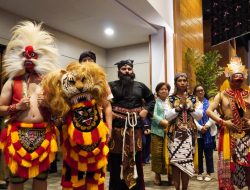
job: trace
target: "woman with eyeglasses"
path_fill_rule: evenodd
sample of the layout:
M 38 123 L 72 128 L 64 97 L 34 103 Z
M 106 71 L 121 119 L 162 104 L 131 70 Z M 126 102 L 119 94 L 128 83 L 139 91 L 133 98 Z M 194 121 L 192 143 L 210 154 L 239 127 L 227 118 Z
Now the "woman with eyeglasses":
M 198 182 L 203 180 L 203 176 L 202 175 L 204 171 L 203 164 L 203 154 L 205 155 L 206 167 L 207 173 L 204 179 L 204 181 L 211 181 L 212 177 L 211 178 L 211 173 L 214 173 L 213 152 L 213 136 L 216 134 L 217 130 L 216 126 L 214 121 L 207 116 L 206 111 L 207 110 L 209 106 L 209 102 L 208 97 L 203 86 L 201 85 L 196 85 L 194 89 L 193 94 L 197 96 L 198 100 L 203 104 L 203 115 L 201 119 L 197 121 L 196 119 L 195 121 L 198 131 L 197 141 L 198 143 L 198 174 L 197 178 Z

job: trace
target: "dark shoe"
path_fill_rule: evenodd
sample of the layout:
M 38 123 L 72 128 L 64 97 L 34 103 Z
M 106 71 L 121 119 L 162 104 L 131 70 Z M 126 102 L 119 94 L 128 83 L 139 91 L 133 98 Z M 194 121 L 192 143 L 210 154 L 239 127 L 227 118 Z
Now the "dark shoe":
M 6 184 L 0 184 L 0 189 L 7 189 L 8 187 L 8 185 Z

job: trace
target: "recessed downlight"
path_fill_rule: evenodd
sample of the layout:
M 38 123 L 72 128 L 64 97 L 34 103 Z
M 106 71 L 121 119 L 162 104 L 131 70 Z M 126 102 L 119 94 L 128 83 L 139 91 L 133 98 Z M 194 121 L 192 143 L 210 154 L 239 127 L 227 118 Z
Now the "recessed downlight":
M 106 28 L 104 31 L 104 33 L 108 36 L 112 36 L 114 34 L 114 30 L 111 28 Z

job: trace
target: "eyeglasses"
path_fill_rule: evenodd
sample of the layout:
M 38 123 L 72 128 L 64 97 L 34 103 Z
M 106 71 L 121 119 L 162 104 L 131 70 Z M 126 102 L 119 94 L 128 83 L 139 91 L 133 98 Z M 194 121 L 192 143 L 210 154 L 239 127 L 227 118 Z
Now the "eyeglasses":
M 204 89 L 199 89 L 197 90 L 195 91 L 197 92 L 204 92 Z

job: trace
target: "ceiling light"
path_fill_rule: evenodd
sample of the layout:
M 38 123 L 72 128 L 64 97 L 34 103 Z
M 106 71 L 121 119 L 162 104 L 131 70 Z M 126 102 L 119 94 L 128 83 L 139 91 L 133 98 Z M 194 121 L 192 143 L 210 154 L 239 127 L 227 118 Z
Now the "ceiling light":
M 111 36 L 114 34 L 114 30 L 111 28 L 106 28 L 104 32 L 106 35 Z

